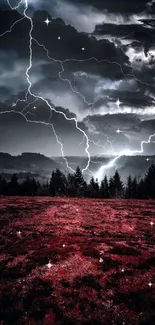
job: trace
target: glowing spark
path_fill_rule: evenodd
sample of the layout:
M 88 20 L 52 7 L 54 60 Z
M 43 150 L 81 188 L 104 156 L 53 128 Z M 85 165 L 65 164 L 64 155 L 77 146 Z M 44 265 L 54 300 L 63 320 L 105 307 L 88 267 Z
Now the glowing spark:
M 120 271 L 123 273 L 126 271 L 123 269 Z
M 23 114 L 25 110 L 31 105 L 35 103 L 38 99 L 38 98 L 33 101 L 29 103 L 23 108 L 22 112 Z M 16 104 L 15 105 L 16 107 Z M 13 107 L 13 106 L 12 105 L 12 107 Z
M 121 132 L 119 128 L 116 132 L 116 133 L 120 134 L 122 131 Z
M 84 49 L 86 48 L 82 47 L 82 51 L 86 50 Z
M 154 222 L 151 221 L 150 224 L 152 227 L 154 224 Z
M 45 22 L 47 26 L 48 26 L 51 21 L 47 18 L 44 22 Z
M 153 284 L 150 282 L 149 281 L 148 286 L 151 288 Z
M 151 159 L 147 158 L 146 161 L 149 161 Z
M 59 36 L 58 39 L 59 40 L 62 38 Z
M 101 264 L 103 261 L 103 259 L 101 257 L 99 261 Z
M 49 263 L 47 265 L 48 269 L 51 269 L 52 265 L 49 260 Z
M 119 108 L 121 103 L 118 97 L 118 101 L 117 99 L 116 104 L 118 107 Z
M 62 245 L 63 249 L 66 245 L 64 244 Z

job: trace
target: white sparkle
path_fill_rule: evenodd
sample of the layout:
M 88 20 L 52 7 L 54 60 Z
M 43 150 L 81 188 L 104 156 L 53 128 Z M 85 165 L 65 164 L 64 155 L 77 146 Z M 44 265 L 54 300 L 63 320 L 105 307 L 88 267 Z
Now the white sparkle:
M 86 48 L 82 47 L 82 51 L 86 50 L 84 49 Z
M 152 286 L 152 283 L 150 282 L 149 281 L 148 285 L 151 289 Z
M 16 232 L 19 234 L 17 235 L 21 235 L 21 231 Z
M 123 273 L 126 271 L 123 269 L 120 271 Z
M 151 221 L 150 224 L 152 227 L 154 224 L 154 222 Z
M 63 244 L 62 247 L 65 247 L 67 245 Z
M 116 133 L 120 134 L 122 132 L 119 128 L 116 132 Z
M 36 107 L 36 106 L 34 106 L 33 108 L 35 111 Z
M 121 103 L 118 97 L 118 101 L 117 99 L 116 104 L 118 107 L 118 109 Z
M 48 262 L 47 266 L 49 269 L 53 266 L 52 265 L 49 260 L 49 264 Z
M 99 261 L 101 264 L 103 261 L 103 259 L 101 257 Z
M 146 161 L 149 161 L 151 159 L 147 158 Z
M 58 40 L 62 39 L 60 38 L 62 37 L 58 36 Z
M 47 24 L 47 27 L 51 21 L 47 18 L 44 22 Z

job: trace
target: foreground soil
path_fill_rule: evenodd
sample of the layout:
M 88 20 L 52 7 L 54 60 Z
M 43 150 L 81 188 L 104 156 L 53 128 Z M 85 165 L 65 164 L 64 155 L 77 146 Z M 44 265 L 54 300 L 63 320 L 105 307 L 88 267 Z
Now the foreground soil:
M 100 200 L 57 198 L 0 197 L 0 325 L 58 325 L 62 324 L 97 325 L 155 325 L 155 223 L 155 201 L 107 200 Z

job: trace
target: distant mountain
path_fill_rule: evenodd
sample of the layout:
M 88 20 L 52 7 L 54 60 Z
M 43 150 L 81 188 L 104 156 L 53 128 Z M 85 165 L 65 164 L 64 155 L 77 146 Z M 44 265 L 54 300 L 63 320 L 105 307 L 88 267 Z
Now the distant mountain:
M 54 157 L 50 158 L 38 153 L 23 153 L 17 156 L 13 156 L 7 153 L 0 152 L 0 173 L 7 175 L 8 179 L 12 173 L 18 173 L 19 178 L 23 178 L 27 175 L 32 175 L 40 179 L 44 180 L 49 179 L 51 174 L 54 169 L 59 168 L 66 173 L 74 171 L 78 165 L 82 170 L 87 166 L 88 158 L 86 157 L 66 157 L 69 165 L 70 169 L 68 169 L 64 160 L 62 157 Z M 108 177 L 112 176 L 117 168 L 123 180 L 130 174 L 131 176 L 143 177 L 148 168 L 151 164 L 155 162 L 155 156 L 148 156 L 150 157 L 142 156 L 123 156 L 117 160 L 116 165 L 112 168 L 105 170 Z M 92 176 L 91 171 L 94 175 L 98 171 L 101 166 L 107 164 L 115 157 L 91 157 L 89 169 L 84 175 L 87 182 Z
M 39 175 L 43 178 L 49 177 L 51 174 L 52 170 L 56 168 L 57 167 L 57 163 L 53 160 L 41 154 L 33 153 L 21 153 L 23 154 L 17 156 L 13 156 L 7 153 L 4 153 L 0 152 L 0 173 L 10 174 L 15 173 L 21 174 L 29 173 L 37 175 Z

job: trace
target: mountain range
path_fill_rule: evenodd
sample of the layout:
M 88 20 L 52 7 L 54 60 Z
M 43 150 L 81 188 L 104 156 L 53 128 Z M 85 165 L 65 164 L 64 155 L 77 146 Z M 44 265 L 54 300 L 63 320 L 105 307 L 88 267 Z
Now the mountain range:
M 86 167 L 88 159 L 85 157 L 77 156 L 79 157 L 66 157 L 68 164 L 70 168 L 67 167 L 65 160 L 61 157 L 47 157 L 39 153 L 23 153 L 20 155 L 14 156 L 7 153 L 0 152 L 0 174 L 5 175 L 8 179 L 12 173 L 17 173 L 20 179 L 25 178 L 28 174 L 44 181 L 50 178 L 51 173 L 54 169 L 59 168 L 65 173 L 69 172 L 73 172 L 78 165 L 82 170 Z M 117 160 L 117 164 L 113 167 L 106 170 L 106 173 L 108 177 L 112 176 L 117 168 L 123 180 L 130 174 L 132 176 L 143 177 L 145 174 L 148 168 L 155 160 L 155 155 L 150 157 L 142 156 L 123 156 Z M 84 176 L 87 181 L 98 171 L 101 166 L 108 163 L 108 162 L 115 157 L 111 157 L 105 156 L 99 157 L 93 156 L 95 157 L 91 157 L 90 165 L 88 171 L 84 173 Z

